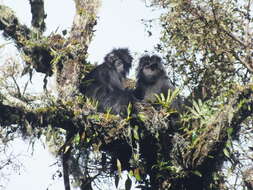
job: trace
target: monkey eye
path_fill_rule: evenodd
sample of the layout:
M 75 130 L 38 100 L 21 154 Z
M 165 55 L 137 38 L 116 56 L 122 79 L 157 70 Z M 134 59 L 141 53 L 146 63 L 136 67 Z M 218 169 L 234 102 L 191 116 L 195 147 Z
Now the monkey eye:
M 154 65 L 153 63 L 150 67 L 151 70 L 154 70 L 158 68 L 158 64 L 156 62 Z
M 123 65 L 122 61 L 118 60 L 117 61 L 116 60 L 114 64 L 116 65 L 114 66 L 118 66 Z

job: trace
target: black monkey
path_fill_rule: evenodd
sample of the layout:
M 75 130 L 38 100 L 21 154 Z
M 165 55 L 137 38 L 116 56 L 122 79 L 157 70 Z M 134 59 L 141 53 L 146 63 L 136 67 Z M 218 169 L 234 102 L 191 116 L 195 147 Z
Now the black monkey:
M 131 102 L 131 93 L 124 89 L 124 84 L 123 84 L 130 69 L 132 65 L 132 61 L 133 59 L 129 52 L 129 50 L 124 48 L 115 49 L 106 55 L 103 63 L 87 74 L 80 84 L 80 92 L 86 96 L 98 101 L 98 111 L 104 112 L 111 108 L 111 113 L 118 114 Z
M 166 73 L 162 60 L 159 56 L 155 55 L 150 56 L 148 55 L 144 55 L 144 56 L 140 58 L 139 64 L 137 68 L 137 81 L 135 90 L 133 92 L 134 97 L 140 101 L 149 102 L 153 103 L 156 99 L 155 93 L 156 94 L 158 94 L 163 93 L 166 98 L 168 94 L 168 90 L 174 91 L 175 89 Z M 173 101 L 172 106 L 176 110 L 181 112 L 182 110 L 183 99 L 179 96 Z
M 163 66 L 162 60 L 159 56 L 155 55 L 149 56 L 150 55 L 146 55 L 142 57 L 141 56 L 137 70 L 137 80 L 136 89 L 134 90 L 134 94 L 137 99 L 147 102 L 147 101 L 154 102 L 155 98 L 155 94 L 158 94 L 163 93 L 166 97 L 169 89 L 174 90 L 174 88 L 169 79 Z

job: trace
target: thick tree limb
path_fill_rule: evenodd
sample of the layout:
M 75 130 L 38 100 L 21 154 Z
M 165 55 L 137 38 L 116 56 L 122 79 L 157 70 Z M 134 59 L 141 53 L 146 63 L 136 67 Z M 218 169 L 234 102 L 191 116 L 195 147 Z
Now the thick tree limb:
M 83 76 L 84 65 L 87 52 L 87 48 L 93 35 L 93 27 L 96 23 L 96 18 L 97 10 L 101 0 L 91 1 L 93 0 L 76 0 L 76 13 L 70 35 L 70 37 L 66 40 L 59 35 L 55 36 L 51 36 L 46 39 L 36 35 L 31 35 L 34 33 L 24 25 L 20 25 L 13 12 L 7 6 L 0 6 L 0 30 L 4 30 L 4 35 L 14 40 L 18 47 L 21 48 L 26 55 L 26 60 L 28 67 L 26 70 L 34 69 L 38 72 L 45 73 L 48 77 L 53 74 L 53 65 L 55 65 L 57 69 L 57 74 L 58 90 L 61 97 L 69 97 L 73 94 L 76 93 L 79 79 Z M 37 28 L 42 32 L 45 26 L 44 22 L 45 16 L 43 4 L 43 0 L 30 0 L 33 17 L 32 25 Z M 37 36 L 34 40 L 32 36 Z
M 100 5 L 100 0 L 75 0 L 76 10 L 76 15 L 75 15 L 70 35 L 70 37 L 73 43 L 78 43 L 78 44 L 83 51 L 83 53 L 85 53 L 93 35 L 93 28 L 96 24 L 96 17 L 98 9 Z
M 253 169 L 252 167 L 243 172 L 243 180 L 245 184 L 249 190 L 252 189 L 253 189 Z
M 239 91 L 231 98 L 227 105 L 225 105 L 223 109 L 219 111 L 213 119 L 211 119 L 210 123 L 200 129 L 201 132 L 196 139 L 193 144 L 191 135 L 184 134 L 184 137 L 180 136 L 174 136 L 173 142 L 176 144 L 173 148 L 171 156 L 172 156 L 173 161 L 171 162 L 175 163 L 185 171 L 186 178 L 183 178 L 183 183 L 187 186 L 188 184 L 188 189 L 203 189 L 212 179 L 212 175 L 213 171 L 217 171 L 217 166 L 218 169 L 225 159 L 224 155 L 223 150 L 229 137 L 229 129 L 233 131 L 232 136 L 236 134 L 241 127 L 241 123 L 253 114 L 253 90 L 251 85 L 241 91 Z M 190 171 L 194 172 L 198 171 L 200 174 L 205 176 L 205 180 L 200 176 L 195 175 L 189 172 Z M 193 124 L 192 128 L 194 128 L 194 122 Z M 191 180 L 188 181 L 189 176 Z
M 82 125 L 78 125 L 78 120 L 74 114 L 74 110 L 69 109 L 60 103 L 55 103 L 54 105 L 45 107 L 38 108 L 36 109 L 27 107 L 23 104 L 18 104 L 20 103 L 15 104 L 12 102 L 8 105 L 0 101 L 0 112 L 1 110 L 0 119 L 0 126 L 5 127 L 16 124 L 20 126 L 26 126 L 28 123 L 33 129 L 38 128 L 38 129 L 48 127 L 49 125 L 55 128 L 61 128 L 67 130 L 70 134 L 74 134 L 79 130 L 77 129 Z M 8 101 L 3 101 L 6 102 Z
M 77 88 L 80 78 L 83 77 L 84 65 L 86 58 L 87 53 L 87 49 L 93 35 L 93 28 L 96 24 L 96 15 L 100 4 L 100 0 L 75 0 L 76 14 L 73 23 L 68 42 L 66 42 L 67 46 L 72 47 L 71 54 L 71 59 L 63 63 L 58 67 L 57 76 L 58 87 L 59 93 L 61 97 L 69 97 L 69 95 L 74 94 L 77 90 Z
M 240 91 L 239 91 L 232 96 L 225 107 L 217 113 L 214 119 L 206 126 L 201 130 L 203 131 L 198 137 L 198 141 L 189 149 L 189 143 L 186 143 L 182 149 L 178 148 L 182 145 L 180 140 L 175 141 L 173 146 L 174 148 L 172 151 L 174 155 L 170 159 L 182 167 L 184 171 L 185 178 L 180 178 L 181 182 L 175 182 L 175 184 L 184 184 L 188 185 L 188 189 L 197 188 L 202 189 L 208 182 L 201 177 L 195 175 L 189 171 L 198 171 L 202 174 L 205 174 L 205 179 L 211 176 L 213 169 L 224 160 L 223 149 L 228 138 L 228 129 L 230 128 L 234 129 L 234 133 L 239 130 L 241 123 L 251 115 L 253 114 L 253 92 L 252 87 L 248 87 Z M 79 122 L 78 117 L 85 121 L 85 113 L 86 109 L 83 109 L 83 113 L 80 113 L 80 117 L 74 115 L 75 111 L 60 104 L 55 106 L 32 111 L 28 111 L 21 107 L 5 105 L 1 104 L 0 107 L 1 114 L 0 115 L 0 124 L 3 126 L 14 124 L 21 124 L 27 121 L 34 127 L 46 127 L 50 125 L 57 128 L 62 128 L 75 134 L 81 129 L 87 129 L 88 126 Z M 100 134 L 103 136 L 96 136 L 97 140 L 105 139 L 105 136 L 110 136 L 105 129 L 108 128 L 108 123 L 105 123 L 105 126 L 98 126 L 96 121 L 88 120 L 92 130 L 97 132 L 85 133 L 87 138 L 95 134 Z M 121 137 L 120 128 L 114 126 L 113 129 L 119 132 L 113 132 L 112 142 Z M 164 188 L 164 183 L 168 183 L 165 178 L 164 182 L 158 183 Z M 184 135 L 184 141 L 189 142 L 187 135 Z M 160 126 L 164 125 L 168 128 L 167 124 L 161 123 L 162 124 L 156 123 Z M 146 133 L 150 132 L 148 127 L 145 127 Z M 169 183 L 171 184 L 173 180 L 169 178 Z M 103 129 L 103 133 L 99 131 Z M 141 147 L 145 149 L 146 147 Z
M 33 31 L 28 28 L 24 25 L 21 25 L 11 9 L 5 6 L 0 5 L 0 30 L 3 30 L 3 35 L 7 38 L 11 38 L 17 46 L 18 48 L 23 50 L 23 51 L 27 57 L 26 63 L 29 68 L 34 68 L 37 72 L 41 72 L 46 74 L 50 76 L 52 73 L 51 61 L 53 60 L 53 56 L 50 54 L 50 50 L 51 46 L 53 47 L 54 47 L 54 44 L 50 43 L 52 41 L 57 44 L 59 42 L 53 39 L 50 41 L 50 37 L 48 41 L 48 46 L 50 46 L 50 47 L 46 47 L 45 44 L 38 43 L 32 42 L 34 43 L 28 43 L 32 38 Z M 36 45 L 28 45 L 30 44 L 36 44 Z M 29 71 L 29 69 L 26 70 Z
M 30 36 L 31 32 L 25 25 L 21 25 L 11 9 L 5 6 L 1 5 L 0 6 L 0 30 L 3 30 L 4 32 L 3 34 L 5 37 L 13 39 L 15 43 L 16 43 L 18 48 L 20 48 L 24 47 L 24 42 L 30 39 Z

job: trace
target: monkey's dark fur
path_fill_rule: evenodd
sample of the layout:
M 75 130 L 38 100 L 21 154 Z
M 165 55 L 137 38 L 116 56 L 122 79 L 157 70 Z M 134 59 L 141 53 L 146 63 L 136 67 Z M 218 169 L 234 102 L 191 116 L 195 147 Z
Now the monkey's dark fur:
M 114 49 L 104 57 L 104 62 L 89 73 L 86 76 L 81 82 L 80 88 L 80 92 L 86 96 L 98 101 L 98 111 L 104 112 L 110 109 L 112 114 L 118 114 L 124 110 L 125 110 L 128 105 L 131 101 L 131 93 L 124 89 L 124 84 L 123 84 L 130 69 L 132 65 L 132 61 L 133 59 L 129 52 L 129 50 L 121 48 L 122 49 Z
M 161 58 L 159 56 L 155 55 L 150 56 L 148 55 L 144 55 L 144 56 L 140 58 L 139 64 L 137 68 L 137 81 L 136 88 L 133 93 L 135 98 L 139 100 L 137 101 L 149 102 L 153 103 L 156 99 L 156 98 L 155 94 L 159 94 L 163 93 L 166 98 L 168 94 L 168 90 L 172 90 L 171 91 L 175 90 L 175 89 L 167 75 Z M 177 97 L 172 103 L 172 107 L 178 111 L 182 111 L 182 101 L 181 97 Z
M 134 92 L 136 98 L 140 100 L 154 102 L 155 98 L 155 94 L 158 94 L 163 93 L 166 97 L 168 93 L 168 89 L 174 90 L 174 88 L 169 79 L 163 66 L 163 65 L 162 61 L 160 57 L 156 55 L 148 56 L 150 55 L 146 55 L 142 57 L 141 56 L 137 70 L 137 81 L 136 88 Z

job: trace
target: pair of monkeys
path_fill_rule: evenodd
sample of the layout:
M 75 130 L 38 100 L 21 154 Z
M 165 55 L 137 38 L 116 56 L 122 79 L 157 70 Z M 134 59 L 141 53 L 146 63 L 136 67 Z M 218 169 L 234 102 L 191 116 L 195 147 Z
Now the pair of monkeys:
M 138 67 L 137 68 L 137 80 L 135 89 L 128 89 L 124 87 L 124 83 L 127 75 L 132 65 L 132 61 L 133 59 L 129 52 L 129 50 L 124 48 L 115 49 L 106 55 L 102 64 L 98 66 L 84 77 L 81 81 L 80 86 L 80 92 L 86 96 L 95 100 L 98 101 L 98 111 L 105 112 L 110 108 L 110 113 L 117 114 L 125 114 L 129 103 L 144 101 L 144 102 L 156 100 L 154 94 L 158 94 L 162 93 L 166 96 L 168 92 L 168 89 L 174 89 L 167 75 L 160 57 L 156 55 L 145 55 L 140 58 Z

